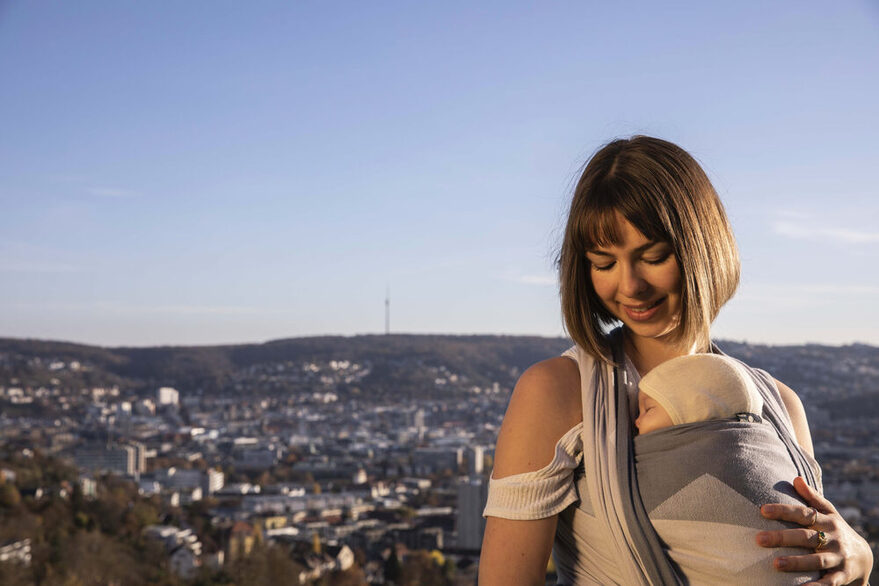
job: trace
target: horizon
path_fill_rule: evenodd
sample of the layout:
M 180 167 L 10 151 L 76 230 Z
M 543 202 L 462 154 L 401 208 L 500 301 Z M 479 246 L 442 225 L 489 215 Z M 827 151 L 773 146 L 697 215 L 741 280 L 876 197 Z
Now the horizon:
M 568 336 L 545 336 L 537 334 L 450 333 L 427 333 L 397 332 L 385 333 L 328 334 L 290 336 L 259 341 L 222 342 L 206 344 L 161 344 L 139 345 L 104 345 L 60 339 L 26 338 L 11 336 L 0 336 L 0 340 L 10 340 L 18 342 L 32 342 L 54 344 L 65 344 L 112 350 L 131 349 L 174 348 L 178 349 L 241 346 L 257 346 L 292 340 L 299 340 L 337 338 L 398 337 L 496 338 L 538 338 L 552 340 L 564 340 L 573 343 Z M 860 342 L 836 344 L 816 342 L 806 342 L 794 344 L 775 344 L 725 338 L 711 338 L 714 343 L 730 343 L 750 346 L 783 347 L 796 347 L 815 346 L 832 348 L 863 347 L 879 349 L 879 345 Z
M 865 0 L 831 6 L 821 2 L 643 5 L 456 5 L 369 4 L 256 6 L 198 1 L 176 5 L 136 4 L 98 0 L 87 4 L 21 2 L 0 4 L 0 124 L 2 128 L 0 189 L 0 336 L 77 340 L 102 347 L 223 344 L 337 332 L 346 335 L 384 329 L 384 299 L 390 290 L 392 329 L 420 332 L 490 331 L 502 335 L 564 336 L 553 261 L 576 173 L 591 153 L 612 138 L 644 133 L 674 141 L 699 159 L 724 203 L 739 245 L 743 273 L 739 292 L 718 315 L 713 336 L 774 345 L 879 343 L 879 252 L 879 192 L 872 172 L 879 158 L 875 131 L 879 126 L 879 6 Z

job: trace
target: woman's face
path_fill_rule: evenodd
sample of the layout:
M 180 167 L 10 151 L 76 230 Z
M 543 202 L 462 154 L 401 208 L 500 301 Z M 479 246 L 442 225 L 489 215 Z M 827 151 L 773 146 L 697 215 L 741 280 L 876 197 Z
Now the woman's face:
M 586 255 L 591 265 L 590 272 L 593 288 L 607 310 L 624 323 L 636 343 L 638 338 L 663 339 L 679 325 L 682 307 L 681 290 L 681 273 L 670 243 L 649 240 L 621 215 L 616 214 L 621 242 L 616 245 L 589 250 Z

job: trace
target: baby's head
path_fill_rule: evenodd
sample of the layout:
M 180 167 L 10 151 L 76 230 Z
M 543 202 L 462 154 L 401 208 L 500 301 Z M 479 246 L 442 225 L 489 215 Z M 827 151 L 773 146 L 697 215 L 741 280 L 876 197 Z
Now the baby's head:
M 742 365 L 729 357 L 713 354 L 693 354 L 672 359 L 661 364 L 646 374 L 639 383 L 639 418 L 634 422 L 641 435 L 674 425 L 733 417 L 739 413 L 761 414 L 763 405 L 762 398 L 750 375 Z

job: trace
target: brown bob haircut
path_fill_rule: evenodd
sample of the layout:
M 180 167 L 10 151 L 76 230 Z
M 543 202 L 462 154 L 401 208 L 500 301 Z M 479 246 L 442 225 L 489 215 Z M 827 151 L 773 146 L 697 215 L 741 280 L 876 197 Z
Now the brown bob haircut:
M 575 188 L 558 261 L 562 311 L 566 329 L 574 342 L 597 359 L 610 361 L 609 330 L 620 322 L 605 307 L 593 289 L 587 251 L 621 243 L 617 218 L 619 213 L 650 240 L 668 242 L 672 247 L 682 274 L 682 310 L 678 326 L 672 334 L 672 342 L 688 348 L 695 343 L 698 351 L 705 352 L 710 346 L 709 328 L 721 308 L 733 295 L 739 283 L 740 265 L 734 237 L 722 204 L 704 171 L 691 155 L 673 143 L 645 135 L 613 141 L 598 150 L 587 163 Z

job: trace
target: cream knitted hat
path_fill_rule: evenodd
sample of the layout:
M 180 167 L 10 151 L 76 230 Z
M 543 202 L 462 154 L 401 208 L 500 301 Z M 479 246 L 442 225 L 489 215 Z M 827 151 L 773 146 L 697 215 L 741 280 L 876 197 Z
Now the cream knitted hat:
M 639 382 L 639 389 L 655 400 L 666 410 L 674 425 L 732 417 L 741 412 L 761 415 L 763 400 L 750 375 L 740 363 L 728 357 L 715 354 L 692 354 L 668 360 L 648 372 Z

